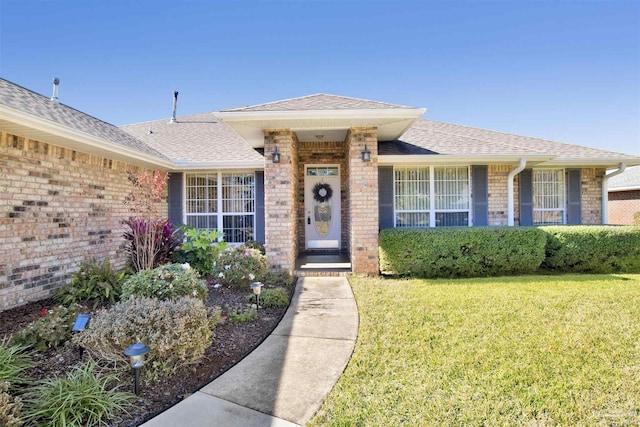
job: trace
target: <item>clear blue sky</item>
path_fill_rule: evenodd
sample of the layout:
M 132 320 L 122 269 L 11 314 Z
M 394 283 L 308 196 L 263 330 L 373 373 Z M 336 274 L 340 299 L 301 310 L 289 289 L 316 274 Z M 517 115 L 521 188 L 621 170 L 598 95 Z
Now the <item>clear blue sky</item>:
M 172 90 L 180 91 L 178 114 L 183 115 L 253 104 L 323 92 L 427 108 L 428 118 L 640 155 L 640 0 L 572 1 L 361 1 L 215 2 L 201 1 L 60 1 L 0 0 L 0 76 L 49 97 L 53 76 L 61 78 L 60 101 L 109 122 L 119 125 L 171 117 Z

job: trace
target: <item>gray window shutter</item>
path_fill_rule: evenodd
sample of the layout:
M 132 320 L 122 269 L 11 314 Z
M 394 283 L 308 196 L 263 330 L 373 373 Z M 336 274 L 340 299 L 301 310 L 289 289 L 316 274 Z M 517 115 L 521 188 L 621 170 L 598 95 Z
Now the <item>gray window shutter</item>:
M 519 226 L 528 226 L 533 225 L 533 175 L 531 169 L 526 169 L 519 173 L 519 213 L 520 215 Z
M 481 165 L 477 166 L 472 166 L 472 183 L 473 205 L 473 226 L 484 226 L 488 225 L 488 167 L 485 165 Z
M 169 173 L 168 186 L 167 184 L 168 192 L 168 217 L 171 224 L 175 226 L 183 224 L 183 173 L 180 172 L 176 173 Z
M 264 171 L 256 171 L 255 174 L 255 231 L 254 229 L 255 240 L 264 244 L 265 240 L 265 220 L 264 197 Z
M 581 224 L 581 169 L 567 169 L 567 189 L 568 197 L 567 204 L 568 202 L 567 211 L 567 224 Z
M 394 186 L 394 175 L 392 166 L 380 166 L 378 169 L 379 192 L 378 196 L 379 210 L 379 225 L 380 229 L 390 228 L 394 228 L 394 204 L 393 200 Z

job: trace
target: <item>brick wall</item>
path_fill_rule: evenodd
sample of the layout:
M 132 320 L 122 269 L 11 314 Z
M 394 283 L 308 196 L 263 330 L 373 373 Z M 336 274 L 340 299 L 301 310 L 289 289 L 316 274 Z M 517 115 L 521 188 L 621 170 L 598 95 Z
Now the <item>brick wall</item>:
M 603 168 L 582 168 L 581 193 L 581 220 L 582 224 L 591 224 L 593 225 L 602 224 L 602 183 L 606 170 Z
M 265 247 L 267 258 L 270 268 L 277 269 L 293 270 L 295 266 L 295 258 L 297 254 L 297 240 L 296 231 L 298 214 L 294 204 L 298 193 L 298 142 L 295 133 L 288 129 L 265 129 L 265 136 L 265 192 Z M 280 154 L 280 163 L 272 163 L 271 158 L 276 146 Z
M 488 165 L 488 225 L 493 226 L 506 226 L 508 222 L 507 178 L 509 173 L 514 167 L 510 165 Z M 517 177 L 513 182 L 517 184 Z M 514 190 L 516 198 L 517 203 L 517 194 Z
M 121 162 L 67 149 L 0 131 L 0 171 L 3 177 L 0 183 L 0 310 L 50 296 L 77 270 L 80 263 L 93 259 L 111 258 L 118 268 L 124 265 L 122 220 L 130 216 L 130 205 L 125 205 L 125 199 L 133 189 L 127 178 L 127 171 L 142 172 L 139 168 Z M 167 204 L 162 202 L 158 208 L 166 216 Z
M 631 191 L 617 191 L 608 193 L 608 224 L 625 225 L 633 225 L 634 215 L 640 211 L 640 190 L 635 190 Z
M 350 128 L 346 140 L 348 152 L 347 159 L 349 166 L 349 212 L 352 219 L 348 233 L 350 241 L 352 269 L 354 273 L 369 275 L 377 275 L 379 271 L 378 250 L 378 234 L 379 230 L 378 221 L 378 195 L 377 128 Z M 371 162 L 363 162 L 361 156 L 365 143 L 371 154 Z
M 348 178 L 346 154 L 346 145 L 344 141 L 338 141 L 334 142 L 298 142 L 298 190 L 295 201 L 297 208 L 298 221 L 297 226 L 298 246 L 301 250 L 305 248 L 305 216 L 304 195 L 305 165 L 339 165 L 340 169 L 341 195 L 340 199 L 341 203 L 341 229 L 342 251 L 349 251 L 348 240 L 348 215 L 347 192 Z

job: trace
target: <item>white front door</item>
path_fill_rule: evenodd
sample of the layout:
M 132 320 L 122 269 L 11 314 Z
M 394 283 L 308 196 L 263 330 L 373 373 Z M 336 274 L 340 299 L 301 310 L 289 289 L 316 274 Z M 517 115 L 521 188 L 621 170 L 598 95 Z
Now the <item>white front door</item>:
M 339 166 L 305 166 L 305 249 L 341 249 L 341 203 Z

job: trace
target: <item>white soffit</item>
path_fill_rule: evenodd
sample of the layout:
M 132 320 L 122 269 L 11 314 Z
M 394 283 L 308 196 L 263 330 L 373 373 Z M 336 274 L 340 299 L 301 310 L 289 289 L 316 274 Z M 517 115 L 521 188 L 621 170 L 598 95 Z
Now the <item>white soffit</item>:
M 398 138 L 418 119 L 425 113 L 426 109 L 410 109 L 326 110 L 240 112 L 219 112 L 214 114 L 217 119 L 225 123 L 247 141 L 254 148 L 264 147 L 264 129 L 290 129 L 296 132 L 300 141 L 335 140 L 343 135 L 339 140 L 343 140 L 347 130 L 352 127 L 377 127 L 378 141 L 391 141 Z M 324 136 L 320 139 L 315 136 L 320 134 Z

